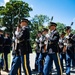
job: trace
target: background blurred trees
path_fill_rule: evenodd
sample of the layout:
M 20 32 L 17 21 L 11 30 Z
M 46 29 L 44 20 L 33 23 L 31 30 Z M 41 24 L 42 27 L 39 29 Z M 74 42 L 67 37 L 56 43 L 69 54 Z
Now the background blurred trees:
M 59 33 L 61 33 L 65 31 L 65 29 L 66 25 L 62 23 L 58 22 L 57 23 L 57 29 Z
M 48 16 L 46 15 L 35 15 L 31 20 L 32 25 L 31 30 L 31 39 L 32 37 L 34 41 L 36 37 L 38 31 L 42 31 L 43 27 L 44 29 L 45 27 L 44 23 L 49 23 L 49 19 L 50 20 Z
M 1 25 L 6 27 L 6 31 L 10 31 L 11 34 L 14 29 L 16 25 L 17 26 L 19 24 L 20 20 L 21 19 L 25 17 L 26 19 L 26 17 L 30 17 L 30 16 L 29 12 L 33 10 L 31 9 L 33 8 L 29 7 L 29 4 L 25 2 L 21 1 L 17 0 L 19 1 L 13 0 L 9 0 L 11 1 L 7 2 L 5 6 L 0 6 L 0 21 Z

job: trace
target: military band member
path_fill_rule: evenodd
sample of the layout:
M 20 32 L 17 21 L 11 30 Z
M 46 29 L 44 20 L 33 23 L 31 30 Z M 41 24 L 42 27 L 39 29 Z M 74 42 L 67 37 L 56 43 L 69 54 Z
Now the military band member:
M 8 54 L 10 53 L 11 47 L 11 41 L 12 43 L 10 36 L 11 35 L 7 32 L 5 33 L 4 42 L 4 49 L 3 47 L 4 53 L 4 69 L 2 70 L 9 72 L 8 65 Z
M 74 46 L 73 46 L 75 43 L 75 39 L 71 37 L 73 37 L 73 34 L 71 32 L 71 27 L 70 26 L 66 26 L 66 51 L 67 49 L 66 58 L 66 64 L 67 62 L 66 67 L 66 75 L 70 75 L 70 69 L 71 59 L 74 60 L 75 63 L 74 52 Z
M 42 36 L 40 38 L 40 48 L 41 52 L 39 56 L 38 63 L 38 75 L 42 75 L 43 74 L 43 70 L 44 60 L 46 56 L 47 52 L 47 43 L 48 39 L 47 41 L 48 37 L 47 39 L 48 35 L 48 29 L 44 28 L 42 32 Z
M 40 47 L 40 38 L 42 35 L 41 31 L 38 31 L 35 41 L 36 43 L 35 53 L 36 51 L 35 63 L 35 69 L 32 70 L 34 71 L 38 71 L 38 60 L 40 52 L 41 52 Z
M 45 59 L 44 67 L 43 71 L 43 75 L 49 75 L 50 68 L 53 66 L 51 66 L 52 64 L 53 59 L 54 60 L 56 67 L 57 71 L 57 75 L 62 75 L 62 71 L 61 67 L 60 60 L 58 52 L 59 52 L 58 49 L 59 35 L 59 34 L 56 29 L 57 24 L 53 22 L 50 22 L 50 27 L 49 25 L 50 32 L 49 37 L 47 50 L 48 52 Z

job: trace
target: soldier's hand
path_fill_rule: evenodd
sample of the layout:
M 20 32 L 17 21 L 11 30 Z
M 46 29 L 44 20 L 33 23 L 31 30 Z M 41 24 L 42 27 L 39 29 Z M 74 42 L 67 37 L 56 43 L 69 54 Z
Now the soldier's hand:
M 19 26 L 18 28 L 17 26 L 16 31 L 18 31 L 19 33 L 20 29 Z
M 63 51 L 65 53 L 67 49 L 66 46 L 64 46 Z

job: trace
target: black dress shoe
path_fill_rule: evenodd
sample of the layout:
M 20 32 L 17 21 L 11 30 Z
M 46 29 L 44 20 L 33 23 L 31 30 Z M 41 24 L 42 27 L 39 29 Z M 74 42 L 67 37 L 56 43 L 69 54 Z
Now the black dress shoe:
M 10 71 L 6 69 L 2 69 L 4 70 L 3 71 L 8 72 Z
M 50 72 L 49 75 L 52 75 L 52 72 Z
M 9 72 L 9 70 L 6 70 L 6 72 Z
M 37 75 L 42 75 L 42 73 L 38 73 Z
M 37 69 L 33 69 L 32 71 L 39 71 Z

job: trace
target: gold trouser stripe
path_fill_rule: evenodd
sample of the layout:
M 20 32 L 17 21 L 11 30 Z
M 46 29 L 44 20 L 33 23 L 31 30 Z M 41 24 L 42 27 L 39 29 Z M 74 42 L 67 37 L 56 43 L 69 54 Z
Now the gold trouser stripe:
M 18 75 L 21 75 L 20 68 L 18 70 Z
M 62 69 L 59 56 L 57 52 L 57 56 L 59 67 L 60 67 L 61 75 L 64 75 L 62 73 Z
M 27 58 L 26 60 L 26 55 L 24 55 L 24 63 L 26 71 L 26 74 L 29 75 L 29 74 L 26 62 Z

